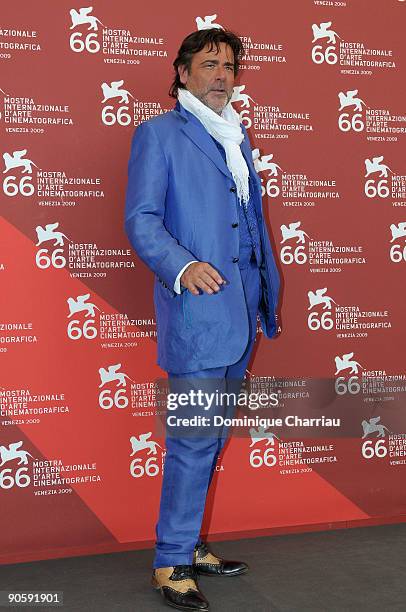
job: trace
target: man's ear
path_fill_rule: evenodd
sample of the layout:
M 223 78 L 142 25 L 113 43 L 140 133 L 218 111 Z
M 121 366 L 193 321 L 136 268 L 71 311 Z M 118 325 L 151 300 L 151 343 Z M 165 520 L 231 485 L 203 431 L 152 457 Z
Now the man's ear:
M 189 75 L 188 70 L 186 65 L 182 65 L 182 64 L 178 66 L 178 74 L 181 82 L 184 86 L 187 82 L 188 76 Z

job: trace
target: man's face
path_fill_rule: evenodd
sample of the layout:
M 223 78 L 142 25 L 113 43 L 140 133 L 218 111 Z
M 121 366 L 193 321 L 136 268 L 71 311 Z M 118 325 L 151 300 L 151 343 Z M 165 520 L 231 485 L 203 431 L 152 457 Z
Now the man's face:
M 187 89 L 203 103 L 219 115 L 231 98 L 234 84 L 234 57 L 232 49 L 227 43 L 220 42 L 218 53 L 215 44 L 210 52 L 210 45 L 208 44 L 200 51 L 194 54 L 192 58 L 190 72 L 188 72 L 186 66 L 179 66 L 178 70 L 181 82 L 185 85 Z

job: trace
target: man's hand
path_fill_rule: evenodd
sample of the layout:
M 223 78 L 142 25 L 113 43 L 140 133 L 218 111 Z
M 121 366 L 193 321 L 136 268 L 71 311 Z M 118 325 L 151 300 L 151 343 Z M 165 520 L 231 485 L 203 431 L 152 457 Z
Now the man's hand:
M 199 288 L 209 294 L 220 291 L 220 285 L 226 282 L 214 268 L 207 262 L 195 262 L 190 264 L 182 275 L 180 279 L 181 284 L 189 290 L 193 295 L 200 295 Z

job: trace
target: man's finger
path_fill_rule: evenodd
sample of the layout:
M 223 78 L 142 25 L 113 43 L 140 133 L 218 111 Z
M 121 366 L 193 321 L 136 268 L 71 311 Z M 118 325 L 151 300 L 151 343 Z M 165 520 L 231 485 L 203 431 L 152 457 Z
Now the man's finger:
M 215 293 L 211 287 L 202 277 L 199 277 L 195 282 L 196 285 L 204 291 L 209 294 Z
M 200 277 L 194 277 L 193 281 L 189 280 L 187 284 L 186 285 L 190 292 L 194 294 L 195 295 L 200 295 L 199 288 L 203 290 L 205 292 L 209 294 L 215 293 L 214 292 L 212 288 L 211 288 L 209 284 L 204 281 L 205 280 Z
M 225 281 L 218 272 L 218 271 L 209 264 L 206 265 L 208 266 L 204 268 L 204 272 L 209 274 L 216 282 L 216 283 L 221 284 L 225 282 Z
M 199 295 L 199 290 L 198 288 L 193 281 L 189 279 L 183 283 L 182 281 L 183 286 L 193 294 L 195 295 Z
M 220 284 L 222 283 L 218 283 L 215 281 L 213 276 L 206 272 L 201 273 L 201 280 L 205 282 L 212 290 L 216 292 L 220 290 Z
M 199 295 L 199 288 L 209 294 L 216 292 L 220 289 L 221 284 L 225 283 L 225 281 L 217 271 L 207 262 L 201 262 L 197 263 L 192 263 L 181 278 L 182 285 L 186 287 L 192 294 Z

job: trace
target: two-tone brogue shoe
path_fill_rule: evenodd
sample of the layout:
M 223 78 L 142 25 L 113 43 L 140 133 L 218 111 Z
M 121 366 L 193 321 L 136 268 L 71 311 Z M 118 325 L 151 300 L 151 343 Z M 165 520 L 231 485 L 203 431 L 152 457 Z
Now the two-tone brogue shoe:
M 207 544 L 203 542 L 195 547 L 194 552 L 193 567 L 197 574 L 208 576 L 234 576 L 244 574 L 248 571 L 249 567 L 246 563 L 239 561 L 225 560 L 217 557 L 209 551 Z
M 200 590 L 196 581 L 196 574 L 192 565 L 177 565 L 177 566 L 158 568 L 154 569 L 152 576 L 151 583 L 154 588 L 160 591 L 166 603 L 170 606 L 181 610 L 192 611 L 205 611 L 209 610 L 209 603 L 203 594 Z

